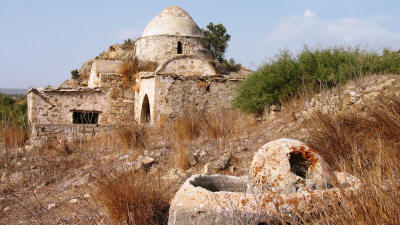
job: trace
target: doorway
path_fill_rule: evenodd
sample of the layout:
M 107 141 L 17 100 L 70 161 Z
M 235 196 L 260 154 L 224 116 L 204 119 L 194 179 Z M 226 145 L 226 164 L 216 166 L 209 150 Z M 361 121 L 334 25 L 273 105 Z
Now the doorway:
M 143 100 L 142 107 L 141 111 L 140 124 L 145 124 L 150 123 L 151 116 L 150 112 L 150 108 L 148 96 L 146 94 Z

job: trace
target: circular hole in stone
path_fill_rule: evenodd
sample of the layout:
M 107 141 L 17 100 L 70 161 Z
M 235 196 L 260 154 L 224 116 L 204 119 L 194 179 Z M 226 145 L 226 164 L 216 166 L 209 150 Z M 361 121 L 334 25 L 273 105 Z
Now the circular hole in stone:
M 290 153 L 289 158 L 290 167 L 290 171 L 296 175 L 306 179 L 307 171 L 310 164 L 307 159 L 305 159 L 302 153 L 293 151 L 293 152 Z

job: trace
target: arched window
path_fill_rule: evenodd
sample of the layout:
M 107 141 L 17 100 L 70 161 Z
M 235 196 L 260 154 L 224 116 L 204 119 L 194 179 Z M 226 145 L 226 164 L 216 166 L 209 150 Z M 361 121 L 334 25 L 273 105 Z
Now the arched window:
M 182 54 L 182 45 L 181 41 L 178 41 L 177 48 L 177 54 Z
M 147 95 L 146 94 L 143 100 L 141 112 L 140 122 L 141 124 L 145 124 L 150 123 L 151 116 L 150 111 L 150 109 L 149 100 Z

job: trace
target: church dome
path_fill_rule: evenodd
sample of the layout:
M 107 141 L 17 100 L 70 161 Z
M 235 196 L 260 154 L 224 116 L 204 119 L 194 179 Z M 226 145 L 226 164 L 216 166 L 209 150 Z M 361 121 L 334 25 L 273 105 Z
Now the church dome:
M 173 35 L 182 36 L 203 37 L 202 31 L 187 12 L 181 8 L 177 6 L 170 6 L 157 15 L 147 26 L 143 32 L 142 37 L 152 36 L 157 35 Z

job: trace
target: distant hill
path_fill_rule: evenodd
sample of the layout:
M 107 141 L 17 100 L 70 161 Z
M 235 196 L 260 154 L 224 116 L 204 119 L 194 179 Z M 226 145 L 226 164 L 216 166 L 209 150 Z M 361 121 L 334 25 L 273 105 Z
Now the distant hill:
M 24 95 L 26 93 L 27 89 L 18 89 L 4 88 L 0 88 L 0 93 L 8 95 Z

